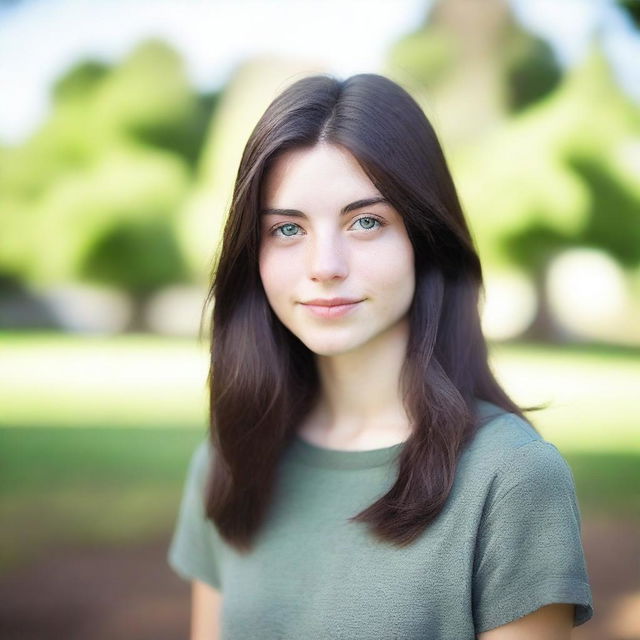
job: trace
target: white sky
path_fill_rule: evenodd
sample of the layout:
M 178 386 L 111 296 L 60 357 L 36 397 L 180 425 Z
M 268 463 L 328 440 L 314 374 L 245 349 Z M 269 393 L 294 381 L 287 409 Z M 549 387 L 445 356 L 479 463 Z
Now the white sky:
M 389 45 L 422 21 L 432 0 L 30 0 L 0 9 L 0 143 L 15 144 L 24 139 L 47 115 L 49 90 L 56 78 L 79 59 L 91 57 L 113 62 L 123 58 L 140 40 L 155 36 L 165 39 L 182 54 L 194 85 L 205 90 L 219 87 L 240 58 L 259 53 L 275 53 L 325 62 L 329 70 L 341 76 L 367 71 L 376 71 Z M 566 67 L 580 60 L 589 36 L 598 25 L 603 29 L 605 43 L 622 85 L 640 101 L 640 65 L 632 63 L 640 59 L 640 40 L 607 0 L 511 0 L 517 17 L 530 29 L 549 39 L 561 64 Z

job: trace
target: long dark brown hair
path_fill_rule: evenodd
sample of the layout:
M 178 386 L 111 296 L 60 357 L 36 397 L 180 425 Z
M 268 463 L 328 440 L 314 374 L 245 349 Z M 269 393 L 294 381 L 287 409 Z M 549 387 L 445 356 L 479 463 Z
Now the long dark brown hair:
M 460 454 L 481 424 L 473 410 L 475 399 L 483 399 L 523 418 L 522 412 L 542 407 L 519 408 L 504 391 L 490 370 L 486 342 L 480 327 L 479 294 L 484 292 L 482 269 L 440 143 L 424 112 L 405 89 L 382 75 L 364 73 L 340 80 L 326 73 L 304 77 L 285 89 L 267 108 L 248 139 L 239 166 L 232 199 L 205 306 L 214 301 L 211 322 L 211 358 L 208 382 L 210 395 L 210 444 L 213 456 L 206 492 L 206 514 L 226 541 L 240 551 L 249 551 L 268 511 L 275 485 L 279 458 L 319 395 L 319 379 L 313 353 L 279 321 L 267 301 L 258 268 L 260 198 L 262 181 L 278 156 L 291 148 L 310 148 L 322 141 L 350 151 L 382 196 L 401 214 L 414 249 L 416 285 L 410 312 L 410 334 L 401 376 L 405 410 L 412 423 L 412 433 L 401 450 L 397 479 L 388 492 L 350 520 L 364 522 L 378 539 L 401 546 L 411 543 L 439 514 L 451 490 Z

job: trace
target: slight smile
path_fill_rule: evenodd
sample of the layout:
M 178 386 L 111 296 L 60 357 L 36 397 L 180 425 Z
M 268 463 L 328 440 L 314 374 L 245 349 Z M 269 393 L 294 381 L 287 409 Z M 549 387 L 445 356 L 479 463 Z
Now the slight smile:
M 335 298 L 335 299 L 325 300 L 315 299 L 303 304 L 311 313 L 318 317 L 325 318 L 335 318 L 342 317 L 356 309 L 362 300 L 352 300 Z

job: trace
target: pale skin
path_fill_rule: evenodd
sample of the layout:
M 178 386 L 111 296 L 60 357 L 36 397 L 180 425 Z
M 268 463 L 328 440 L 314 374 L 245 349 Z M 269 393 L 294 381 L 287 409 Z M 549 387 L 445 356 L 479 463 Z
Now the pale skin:
M 408 311 L 414 292 L 413 249 L 400 214 L 387 202 L 371 202 L 383 197 L 349 152 L 335 146 L 321 143 L 312 148 L 288 151 L 275 163 L 262 185 L 261 239 L 259 257 L 260 275 L 270 306 L 283 324 L 316 355 L 321 393 L 317 403 L 299 430 L 300 436 L 317 445 L 336 449 L 361 450 L 385 447 L 407 440 L 411 427 L 403 405 L 399 387 L 400 372 L 409 334 Z M 572 604 L 556 603 L 544 606 L 526 616 L 476 636 L 480 640 L 570 640 L 574 608 Z M 222 593 L 207 584 L 193 581 L 191 640 L 219 639 Z M 340 318 L 319 318 L 310 313 L 304 302 L 316 298 L 344 297 L 361 301 L 352 312 Z M 354 206 L 363 201 L 370 201 L 366 206 Z
M 261 218 L 260 274 L 269 303 L 281 322 L 316 355 L 321 393 L 317 404 L 300 429 L 300 434 L 316 444 L 336 448 L 360 450 L 384 447 L 406 440 L 410 428 L 399 390 L 399 378 L 409 332 L 407 313 L 414 294 L 413 249 L 400 214 L 386 201 L 356 207 L 359 202 L 383 198 L 351 155 L 325 143 L 310 150 L 289 151 L 274 165 L 263 186 L 263 214 Z M 346 317 L 331 319 L 317 318 L 302 303 L 317 298 L 327 298 L 344 297 L 363 301 Z
M 221 625 L 220 625 L 222 602 L 222 593 L 213 587 L 203 582 L 196 580 L 192 582 L 190 640 L 219 640 L 221 636 Z

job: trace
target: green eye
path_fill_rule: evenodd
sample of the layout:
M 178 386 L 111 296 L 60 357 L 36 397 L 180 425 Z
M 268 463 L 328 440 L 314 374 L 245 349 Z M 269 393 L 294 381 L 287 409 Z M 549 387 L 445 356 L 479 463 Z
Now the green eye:
M 300 227 L 294 223 L 283 223 L 272 230 L 270 235 L 284 237 L 295 237 Z M 361 230 L 370 231 L 386 225 L 382 221 L 372 216 L 362 216 L 354 221 L 353 225 L 359 222 Z
M 379 221 L 374 218 L 370 217 L 362 217 L 355 221 L 361 223 L 362 228 L 367 230 L 370 229 L 374 228 L 376 223 L 380 225 Z M 363 221 L 367 222 L 367 224 L 363 224 Z
M 295 234 L 295 232 L 299 225 L 292 223 L 287 223 L 275 228 L 273 232 L 276 236 L 278 231 L 282 230 L 282 235 L 289 237 Z M 291 231 L 291 233 L 288 232 Z

